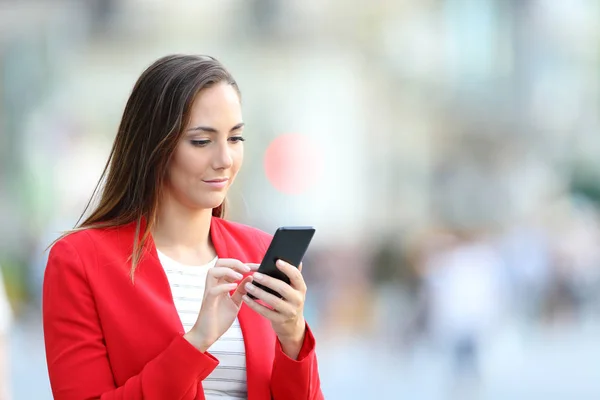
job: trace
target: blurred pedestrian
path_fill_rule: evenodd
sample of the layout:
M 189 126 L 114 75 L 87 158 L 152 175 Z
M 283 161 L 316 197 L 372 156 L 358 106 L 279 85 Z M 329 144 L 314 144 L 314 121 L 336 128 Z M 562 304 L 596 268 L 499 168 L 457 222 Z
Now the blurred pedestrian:
M 10 389 L 9 378 L 8 336 L 11 319 L 11 309 L 9 304 L 1 271 L 0 272 L 0 400 L 7 400 L 10 398 L 9 389 Z

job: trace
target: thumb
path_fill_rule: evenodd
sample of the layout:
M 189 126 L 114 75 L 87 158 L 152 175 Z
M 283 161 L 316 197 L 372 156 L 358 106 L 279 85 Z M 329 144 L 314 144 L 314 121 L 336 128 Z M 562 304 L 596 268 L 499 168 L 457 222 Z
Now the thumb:
M 247 276 L 240 282 L 235 291 L 231 297 L 231 298 L 235 305 L 239 307 L 241 305 L 242 301 L 242 296 L 246 294 L 247 294 L 247 292 L 245 288 L 245 284 L 249 282 L 252 282 L 252 276 Z

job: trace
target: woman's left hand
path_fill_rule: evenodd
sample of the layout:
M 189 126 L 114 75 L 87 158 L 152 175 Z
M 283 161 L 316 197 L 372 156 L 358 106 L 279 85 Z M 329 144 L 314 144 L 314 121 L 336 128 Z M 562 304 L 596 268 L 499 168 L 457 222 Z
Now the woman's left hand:
M 250 283 L 246 283 L 246 290 L 266 305 L 261 304 L 246 295 L 242 298 L 249 307 L 269 320 L 282 346 L 283 351 L 292 359 L 296 359 L 303 344 L 306 327 L 303 312 L 307 287 L 301 273 L 302 264 L 297 268 L 279 259 L 275 265 L 290 279 L 290 284 L 257 272 L 253 274 L 253 280 L 270 289 L 280 294 L 282 299 Z

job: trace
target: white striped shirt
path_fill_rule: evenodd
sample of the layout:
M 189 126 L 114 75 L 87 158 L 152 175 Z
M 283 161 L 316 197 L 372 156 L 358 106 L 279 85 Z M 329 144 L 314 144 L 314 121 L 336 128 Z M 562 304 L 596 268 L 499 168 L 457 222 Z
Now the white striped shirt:
M 237 317 L 231 327 L 207 351 L 219 360 L 219 365 L 203 382 L 206 400 L 232 400 L 247 399 L 247 384 L 245 350 L 243 336 Z M 217 257 L 204 266 L 192 266 L 181 264 L 158 250 L 158 256 L 167 276 L 171 289 L 175 306 L 186 332 L 190 330 L 196 321 L 202 302 L 208 270 L 216 264 Z

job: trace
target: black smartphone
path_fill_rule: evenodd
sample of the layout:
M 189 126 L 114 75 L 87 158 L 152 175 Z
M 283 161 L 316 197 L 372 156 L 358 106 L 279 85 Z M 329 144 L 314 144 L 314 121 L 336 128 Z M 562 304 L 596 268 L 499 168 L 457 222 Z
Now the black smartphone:
M 315 228 L 307 226 L 286 226 L 277 229 L 262 261 L 257 271 L 261 273 L 283 281 L 289 284 L 290 280 L 283 272 L 278 269 L 275 263 L 280 259 L 287 262 L 293 266 L 298 267 L 302 260 L 315 233 Z M 282 297 L 279 293 L 268 288 L 253 280 L 254 285 L 278 297 Z M 255 299 L 255 297 L 248 293 L 249 297 Z

